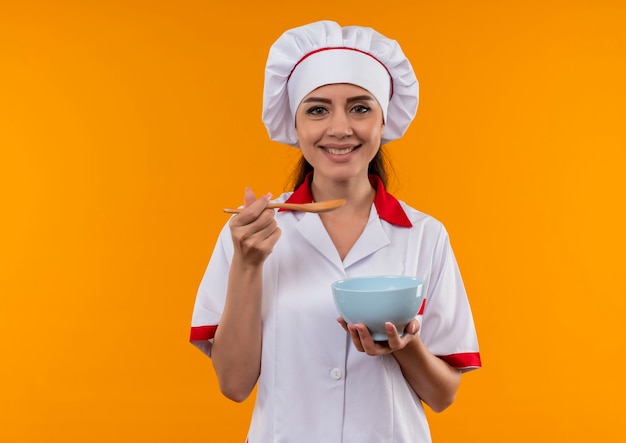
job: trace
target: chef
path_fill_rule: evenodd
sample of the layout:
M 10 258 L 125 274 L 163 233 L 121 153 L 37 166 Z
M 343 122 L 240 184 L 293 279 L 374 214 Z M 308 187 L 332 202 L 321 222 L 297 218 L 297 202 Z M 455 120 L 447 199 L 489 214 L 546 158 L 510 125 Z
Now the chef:
M 369 28 L 321 21 L 286 31 L 271 47 L 266 65 L 262 117 L 271 139 L 293 146 L 303 154 L 295 172 L 294 188 L 272 200 L 271 194 L 258 197 L 246 187 L 242 211 L 227 222 L 220 234 L 197 294 L 191 325 L 191 342 L 211 358 L 223 394 L 236 401 L 244 401 L 257 387 L 255 404 L 248 434 L 249 443 L 282 443 L 431 442 L 424 406 L 438 412 L 447 408 L 454 400 L 463 373 L 482 366 L 469 302 L 446 229 L 438 220 L 393 197 L 386 189 L 386 144 L 402 137 L 415 115 L 418 102 L 418 84 L 413 69 L 397 42 Z M 390 323 L 386 324 L 387 341 L 374 341 L 364 324 L 347 324 L 338 314 L 332 299 L 331 283 L 340 279 L 370 275 L 409 275 L 424 280 L 425 301 L 415 319 L 401 332 Z M 270 202 L 304 203 L 345 198 L 346 204 L 332 212 L 317 214 L 266 208 Z

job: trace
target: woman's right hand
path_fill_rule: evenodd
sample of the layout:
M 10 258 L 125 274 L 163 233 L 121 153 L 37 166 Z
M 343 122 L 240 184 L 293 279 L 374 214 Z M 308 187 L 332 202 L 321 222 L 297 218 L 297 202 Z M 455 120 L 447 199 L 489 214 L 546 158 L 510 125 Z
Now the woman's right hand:
M 274 210 L 266 208 L 272 195 L 268 194 L 257 199 L 251 189 L 246 188 L 244 196 L 244 209 L 230 220 L 229 225 L 235 249 L 235 256 L 245 264 L 252 266 L 257 266 L 262 264 L 272 251 L 282 232 L 276 223 Z

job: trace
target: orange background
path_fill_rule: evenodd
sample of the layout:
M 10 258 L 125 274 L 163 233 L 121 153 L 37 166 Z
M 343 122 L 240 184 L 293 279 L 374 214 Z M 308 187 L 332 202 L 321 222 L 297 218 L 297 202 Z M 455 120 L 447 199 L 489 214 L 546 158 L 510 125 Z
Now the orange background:
M 456 403 L 442 414 L 429 414 L 435 442 L 621 442 L 625 389 L 621 359 L 625 352 L 625 237 L 626 95 L 626 3 L 620 0 L 539 1 L 378 1 L 297 3 L 281 0 L 262 5 L 209 1 L 156 1 L 2 0 L 0 8 L 0 442 L 244 442 L 253 400 L 236 405 L 220 396 L 209 360 L 187 343 L 191 312 L 196 290 L 220 228 L 227 219 L 220 208 L 240 204 L 246 184 L 258 192 L 281 193 L 298 151 L 268 141 L 260 116 L 263 69 L 269 45 L 287 28 L 324 18 L 370 26 L 400 41 L 422 84 L 419 114 L 405 138 L 389 145 L 397 175 L 390 189 L 395 195 L 443 221 L 450 232 L 474 311 L 485 368 L 465 376 Z

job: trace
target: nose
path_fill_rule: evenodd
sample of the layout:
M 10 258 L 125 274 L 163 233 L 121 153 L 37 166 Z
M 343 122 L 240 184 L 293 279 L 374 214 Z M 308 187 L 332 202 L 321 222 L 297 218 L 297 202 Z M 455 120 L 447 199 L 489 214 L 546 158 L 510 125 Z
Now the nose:
M 348 115 L 344 112 L 336 112 L 331 115 L 329 122 L 329 126 L 327 131 L 329 135 L 339 138 L 342 138 L 353 134 L 351 123 Z

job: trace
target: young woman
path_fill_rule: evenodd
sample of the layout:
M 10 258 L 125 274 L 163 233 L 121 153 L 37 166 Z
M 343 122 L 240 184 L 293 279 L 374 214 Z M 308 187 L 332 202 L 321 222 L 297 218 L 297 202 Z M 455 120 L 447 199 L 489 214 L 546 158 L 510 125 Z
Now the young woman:
M 251 443 L 429 442 L 430 436 L 422 403 L 439 412 L 453 403 L 463 372 L 481 366 L 470 307 L 446 231 L 440 222 L 396 199 L 386 191 L 381 145 L 403 136 L 417 109 L 418 85 L 413 70 L 397 43 L 366 27 L 343 27 L 326 20 L 286 31 L 271 47 L 266 68 L 263 117 L 271 139 L 299 147 L 302 153 L 297 189 L 282 195 L 275 201 L 304 202 L 344 199 L 348 202 L 336 211 L 320 214 L 268 209 L 269 195 L 258 198 L 246 188 L 242 213 L 232 217 L 220 235 L 199 290 L 192 320 L 191 341 L 211 357 L 223 394 L 237 402 L 246 399 L 257 385 L 257 397 L 247 440 Z M 387 326 L 388 341 L 375 343 L 364 324 L 348 324 L 336 314 L 330 284 L 342 278 L 377 274 L 411 275 L 423 279 L 426 303 L 401 336 L 390 322 Z

